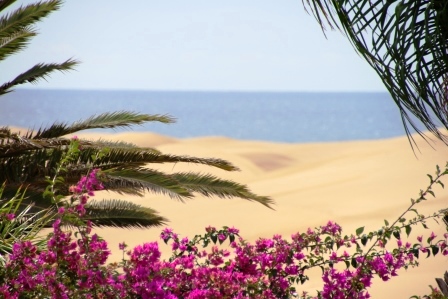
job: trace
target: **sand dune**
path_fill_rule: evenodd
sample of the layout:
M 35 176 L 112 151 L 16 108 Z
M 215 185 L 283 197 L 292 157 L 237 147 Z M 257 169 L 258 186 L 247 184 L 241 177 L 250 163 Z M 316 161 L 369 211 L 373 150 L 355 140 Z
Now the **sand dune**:
M 272 197 L 276 202 L 275 211 L 258 204 L 237 199 L 228 200 L 197 198 L 186 203 L 177 202 L 165 197 L 149 194 L 143 198 L 136 198 L 136 202 L 153 207 L 171 220 L 169 226 L 182 235 L 191 236 L 202 231 L 208 225 L 219 227 L 225 225 L 239 228 L 243 237 L 252 241 L 260 237 L 270 237 L 276 233 L 288 236 L 292 233 L 323 224 L 330 220 L 338 222 L 348 234 L 364 224 L 368 230 L 382 227 L 384 218 L 392 221 L 408 206 L 411 197 L 417 197 L 420 189 L 426 188 L 428 182 L 427 173 L 434 173 L 436 165 L 444 166 L 448 160 L 448 147 L 436 142 L 430 145 L 417 137 L 420 152 L 413 153 L 406 137 L 375 141 L 301 144 L 287 144 L 252 141 L 242 141 L 219 137 L 207 137 L 181 140 L 149 133 L 121 133 L 108 136 L 101 134 L 102 138 L 123 140 L 143 146 L 154 146 L 164 153 L 183 154 L 201 157 L 217 157 L 225 159 L 237 165 L 242 171 L 230 173 L 215 169 L 194 165 L 162 165 L 157 167 L 166 171 L 192 170 L 211 173 L 246 184 L 256 193 Z M 428 284 L 435 284 L 434 277 L 440 277 L 448 267 L 448 257 L 441 256 L 437 258 L 422 259 L 420 268 L 401 271 L 400 276 L 386 283 L 376 281 L 370 292 L 373 298 L 407 298 L 411 295 L 429 293 Z M 118 248 L 118 242 L 125 241 L 131 246 L 157 239 L 161 229 L 136 230 L 103 229 L 98 232 L 110 242 L 112 248 Z M 437 198 L 424 203 L 418 209 L 429 213 L 447 207 L 448 191 L 436 188 Z M 304 285 L 302 289 L 311 290 L 320 285 L 319 279 L 315 279 Z M 443 234 L 444 228 L 431 222 L 439 236 Z M 117 249 L 112 258 L 118 261 L 121 257 Z M 93 134 L 82 135 L 89 138 L 96 138 L 100 136 Z M 104 197 L 119 198 L 111 193 Z M 167 247 L 162 247 L 164 254 L 168 252 Z M 312 274 L 320 277 L 320 270 Z M 448 176 L 445 180 L 448 185 Z

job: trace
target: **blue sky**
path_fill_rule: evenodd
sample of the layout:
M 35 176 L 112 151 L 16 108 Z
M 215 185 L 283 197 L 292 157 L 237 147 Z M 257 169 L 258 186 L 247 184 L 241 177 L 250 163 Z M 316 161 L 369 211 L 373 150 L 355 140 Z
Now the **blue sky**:
M 8 80 L 38 62 L 60 62 L 72 57 L 83 62 L 76 71 L 66 74 L 55 74 L 46 82 L 40 82 L 35 88 L 106 89 L 176 90 L 265 91 L 386 91 L 374 71 L 355 52 L 346 38 L 339 31 L 327 32 L 327 40 L 314 18 L 305 12 L 301 0 L 225 0 L 142 0 L 124 1 L 107 0 L 67 0 L 61 9 L 37 25 L 40 34 L 31 43 L 27 49 L 1 63 L 0 83 Z M 18 1 L 19 5 L 35 1 Z

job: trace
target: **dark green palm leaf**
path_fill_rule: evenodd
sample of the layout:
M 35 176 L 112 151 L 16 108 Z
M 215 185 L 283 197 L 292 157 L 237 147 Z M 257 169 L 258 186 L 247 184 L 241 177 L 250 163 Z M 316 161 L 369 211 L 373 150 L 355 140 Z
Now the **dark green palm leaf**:
M 414 0 L 410 1 L 390 0 L 304 0 L 304 4 L 311 8 L 314 15 L 322 26 L 326 23 L 342 29 L 350 40 L 356 50 L 371 66 L 377 73 L 388 90 L 400 111 L 405 129 L 410 138 L 411 128 L 417 132 L 422 133 L 412 115 L 438 138 L 446 142 L 448 141 L 439 130 L 440 125 L 448 129 L 448 2 L 437 0 Z
M 154 148 L 144 147 L 140 147 L 135 144 L 123 141 L 111 141 L 103 139 L 100 139 L 95 141 L 91 140 L 88 142 L 98 148 L 120 149 L 125 149 L 129 150 L 138 149 L 142 151 L 154 152 L 155 153 L 160 153 L 160 151 Z M 85 139 L 80 139 L 80 141 L 85 141 Z
M 40 129 L 33 137 L 33 139 L 50 138 L 61 137 L 61 136 L 89 129 L 106 128 L 118 128 L 129 127 L 133 125 L 140 125 L 147 122 L 157 121 L 164 123 L 172 123 L 175 121 L 172 117 L 165 115 L 152 115 L 126 111 L 119 111 L 117 112 L 105 113 L 95 116 L 93 116 L 85 120 L 76 122 L 70 125 L 60 123 L 56 123 L 46 129 Z
M 112 169 L 104 171 L 106 175 L 104 183 L 105 189 L 107 190 L 124 193 L 128 193 L 127 190 L 137 191 L 141 194 L 145 191 L 150 191 L 156 193 L 167 195 L 173 198 L 180 200 L 191 198 L 193 195 L 177 181 L 171 176 L 158 171 L 147 169 L 134 170 L 127 168 L 120 169 Z
M 31 139 L 25 138 L 17 135 L 6 138 L 0 138 L 0 158 L 4 158 L 11 157 L 23 154 L 23 153 L 37 150 L 44 149 L 63 150 L 70 144 L 71 140 L 63 138 L 41 139 Z M 81 146 L 86 147 L 92 146 L 92 143 L 88 141 L 83 140 L 79 142 Z
M 26 47 L 30 39 L 36 35 L 36 32 L 30 28 L 24 28 L 16 32 L 12 35 L 0 39 L 0 61 L 3 60 L 7 57 L 18 52 Z
M 149 163 L 156 163 L 160 164 L 167 163 L 179 163 L 179 162 L 205 165 L 214 167 L 229 171 L 234 171 L 239 170 L 238 168 L 227 161 L 215 158 L 200 158 L 188 156 L 181 156 L 165 154 L 161 154 L 152 150 L 149 151 L 145 149 L 131 149 L 111 148 L 111 150 L 106 154 L 95 161 L 95 165 L 104 169 L 123 166 L 140 166 Z M 84 154 L 87 158 L 88 151 Z M 90 152 L 93 153 L 95 149 Z
M 192 192 L 196 192 L 208 197 L 215 196 L 222 198 L 240 198 L 251 201 L 255 201 L 267 207 L 272 209 L 273 200 L 271 198 L 263 196 L 258 196 L 250 191 L 247 186 L 228 180 L 224 180 L 209 174 L 199 174 L 190 172 L 174 173 L 173 178 L 180 183 L 179 184 Z
M 11 90 L 14 86 L 26 83 L 37 83 L 39 80 L 48 78 L 50 74 L 56 71 L 64 72 L 68 71 L 73 70 L 75 66 L 79 64 L 79 62 L 73 59 L 69 59 L 62 63 L 55 63 L 45 64 L 41 63 L 37 64 L 33 67 L 25 72 L 21 74 L 11 81 L 4 84 L 0 86 L 0 95 L 13 91 Z
M 100 227 L 104 226 L 109 227 L 132 228 L 145 228 L 164 225 L 169 221 L 160 215 L 153 209 L 122 200 L 110 199 L 98 201 L 92 200 L 85 206 L 86 210 L 86 214 L 83 218 L 91 221 L 96 226 Z
M 0 11 L 2 11 L 8 7 L 10 5 L 17 1 L 18 0 L 0 0 Z
M 4 16 L 0 17 L 0 39 L 7 38 L 15 34 L 16 32 L 37 22 L 49 15 L 52 12 L 59 9 L 61 5 L 62 1 L 58 0 L 51 0 L 49 1 L 43 1 L 36 3 L 23 6 Z M 0 10 L 2 10 L 15 1 L 2 1 L 0 4 Z

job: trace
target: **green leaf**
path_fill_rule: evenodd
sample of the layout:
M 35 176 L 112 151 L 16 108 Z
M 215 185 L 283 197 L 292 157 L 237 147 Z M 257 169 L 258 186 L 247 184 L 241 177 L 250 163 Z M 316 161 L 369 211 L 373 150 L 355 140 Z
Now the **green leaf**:
M 367 243 L 368 239 L 366 235 L 363 235 L 361 238 L 361 243 L 365 246 Z
M 420 250 L 417 248 L 415 248 L 411 250 L 412 254 L 417 258 L 419 258 L 419 256 Z
M 356 234 L 357 236 L 361 235 L 364 231 L 364 228 L 366 227 L 358 227 L 360 228 L 356 229 Z
M 385 226 L 389 226 L 389 222 L 386 220 L 384 220 Z
M 418 211 L 415 209 L 411 209 L 408 211 L 412 211 L 413 212 L 417 215 L 418 215 Z
M 347 270 L 350 266 L 350 262 L 347 260 L 344 261 L 344 262 L 346 266 Z
M 393 231 L 393 234 L 395 238 L 399 240 L 400 238 L 400 232 L 398 231 Z
M 436 256 L 439 251 L 439 247 L 435 245 L 431 247 L 432 252 L 433 256 Z
M 420 128 L 420 122 L 441 141 L 447 142 L 443 129 L 448 128 L 448 119 L 446 113 L 446 76 L 448 72 L 447 41 L 447 28 L 446 23 L 448 11 L 445 1 L 430 1 L 414 0 L 410 1 L 384 0 L 380 1 L 358 0 L 351 1 L 339 0 L 307 0 L 303 2 L 309 9 L 323 29 L 328 25 L 331 29 L 338 28 L 349 40 L 359 55 L 372 67 L 384 84 L 398 108 L 411 146 L 416 143 L 411 134 L 413 129 L 424 138 L 426 137 Z
M 354 256 L 351 260 L 351 263 L 352 267 L 357 268 L 358 262 L 357 262 L 355 257 Z
M 410 232 L 411 234 L 412 229 L 411 225 L 408 225 L 406 226 L 405 227 L 406 234 L 409 238 Z

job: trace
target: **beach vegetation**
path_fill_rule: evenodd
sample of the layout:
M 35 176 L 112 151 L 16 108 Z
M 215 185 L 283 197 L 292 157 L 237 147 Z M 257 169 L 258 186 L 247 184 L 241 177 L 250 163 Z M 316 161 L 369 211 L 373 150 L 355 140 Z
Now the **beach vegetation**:
M 0 182 L 6 182 L 3 188 L 3 197 L 12 198 L 21 187 L 26 186 L 28 195 L 20 201 L 21 210 L 29 210 L 34 213 L 49 211 L 56 213 L 57 209 L 67 203 L 65 198 L 70 195 L 69 190 L 78 180 L 80 176 L 85 175 L 95 167 L 101 174 L 101 182 L 104 190 L 128 196 L 142 196 L 147 191 L 165 195 L 182 202 L 199 194 L 209 197 L 214 196 L 221 198 L 240 198 L 260 203 L 270 208 L 273 202 L 270 198 L 252 193 L 247 186 L 209 174 L 193 172 L 164 173 L 151 168 L 149 164 L 178 163 L 200 164 L 228 171 L 235 171 L 239 169 L 227 161 L 215 158 L 202 158 L 165 154 L 153 148 L 143 148 L 127 142 L 113 142 L 105 140 L 87 140 L 78 138 L 74 144 L 68 135 L 86 130 L 107 128 L 111 129 L 126 128 L 148 122 L 173 123 L 174 119 L 167 115 L 154 115 L 125 111 L 99 114 L 71 124 L 56 122 L 48 127 L 35 130 L 30 129 L 23 133 L 15 132 L 8 127 L 0 128 Z M 90 201 L 85 207 L 84 218 L 96 226 L 109 226 L 126 228 L 159 226 L 167 222 L 165 218 L 149 207 L 138 205 L 128 200 L 108 198 L 100 200 Z M 36 30 L 31 26 L 52 12 L 60 8 L 62 1 L 53 0 L 28 4 L 2 16 L 0 20 L 0 37 L 2 41 L 0 49 L 0 59 L 4 59 L 25 48 L 32 37 L 36 35 Z M 62 63 L 39 63 L 10 81 L 0 86 L 0 95 L 10 92 L 14 86 L 25 83 L 35 83 L 48 77 L 50 73 L 57 71 L 65 72 L 71 70 L 79 63 L 70 59 Z M 16 1 L 8 0 L 0 2 L 0 12 Z
M 411 134 L 413 130 L 424 136 L 418 124 L 422 123 L 427 130 L 446 143 L 448 141 L 439 128 L 448 129 L 448 21 L 448 1 L 430 0 L 414 0 L 410 1 L 392 0 L 303 0 L 305 8 L 312 13 L 324 31 L 329 28 L 340 30 L 349 40 L 358 54 L 372 67 L 384 84 L 398 108 L 409 140 L 413 141 Z
M 168 174 L 151 168 L 151 163 L 192 163 L 233 171 L 238 169 L 229 162 L 219 159 L 164 154 L 153 148 L 144 148 L 125 142 L 82 139 L 72 135 L 82 130 L 127 127 L 153 121 L 167 123 L 174 121 L 170 116 L 120 111 L 98 115 L 70 124 L 54 122 L 50 127 L 19 133 L 8 127 L 0 128 L 0 181 L 4 182 L 0 189 L 0 297 L 5 298 L 185 298 L 193 299 L 224 298 L 338 298 L 368 298 L 374 276 L 386 282 L 398 275 L 400 270 L 419 266 L 419 258 L 448 254 L 448 234 L 438 236 L 432 232 L 427 235 L 412 236 L 413 228 L 419 224 L 428 229 L 431 222 L 447 218 L 447 209 L 424 215 L 418 212 L 417 204 L 435 198 L 435 187 L 444 188 L 442 178 L 448 174 L 448 165 L 429 176 L 430 182 L 410 203 L 409 207 L 393 221 L 386 220 L 375 231 L 368 231 L 362 225 L 353 233 L 344 235 L 340 225 L 332 221 L 318 227 L 295 233 L 289 239 L 279 235 L 259 239 L 252 244 L 241 237 L 238 228 L 207 226 L 205 233 L 183 238 L 169 228 L 162 229 L 161 240 L 172 248 L 172 256 L 162 260 L 158 242 L 148 242 L 129 250 L 124 242 L 118 245 L 124 256 L 120 263 L 107 263 L 110 252 L 107 242 L 93 231 L 94 226 L 149 227 L 167 222 L 152 209 L 134 204 L 130 201 L 104 198 L 107 191 L 132 196 L 139 196 L 148 191 L 165 195 L 181 201 L 191 198 L 196 194 L 226 198 L 234 197 L 257 202 L 271 208 L 271 198 L 255 195 L 246 186 L 210 175 L 190 172 Z M 356 41 L 354 36 L 373 23 L 362 23 L 385 15 L 378 1 L 315 1 L 311 6 L 317 19 L 322 23 L 325 18 L 331 25 L 335 20 L 330 12 L 331 3 L 342 20 L 342 26 L 354 44 L 379 72 L 393 65 L 395 73 L 389 68 L 386 75 L 397 76 L 409 70 L 395 67 L 394 62 L 377 65 L 379 58 L 362 48 L 363 40 Z M 444 83 L 444 68 L 428 63 L 409 66 L 411 75 L 417 72 L 418 81 L 383 78 L 400 108 L 404 122 L 410 122 L 408 110 L 419 118 L 433 133 L 442 138 L 425 108 L 427 104 L 435 111 L 444 105 L 421 92 L 405 89 L 407 93 L 427 97 L 423 99 L 397 94 L 397 86 L 427 84 L 431 90 L 437 90 L 436 83 Z M 0 57 L 4 58 L 24 48 L 35 32 L 30 26 L 61 6 L 61 0 L 39 2 L 22 7 L 0 18 Z M 0 87 L 0 94 L 10 92 L 14 86 L 44 79 L 52 72 L 71 70 L 77 63 L 73 59 L 60 64 L 39 64 Z M 308 271 L 313 268 L 322 269 L 322 287 L 315 295 L 301 291 L 301 286 L 309 281 Z M 404 11 L 417 7 L 417 17 L 423 8 L 419 0 L 415 6 L 399 2 L 394 8 L 397 21 L 387 22 L 378 27 L 387 29 L 390 24 L 400 24 Z M 436 17 L 444 13 L 443 1 L 433 1 L 427 13 Z M 421 81 L 419 67 L 432 68 L 434 74 Z M 364 3 L 375 8 L 362 13 L 352 10 Z M 0 0 L 0 12 L 16 1 Z M 431 298 L 443 298 L 439 291 L 432 288 Z M 375 41 L 380 49 L 389 37 L 384 34 L 383 40 Z M 434 31 L 436 44 L 444 29 Z M 52 231 L 46 235 L 39 234 L 45 226 Z M 388 34 L 402 29 L 392 26 Z M 400 47 L 408 45 L 406 39 Z
M 419 203 L 428 200 L 434 200 L 436 186 L 442 187 L 441 177 L 448 175 L 448 165 L 443 170 L 437 169 L 427 188 L 420 193 L 403 213 L 393 221 L 387 221 L 377 230 L 368 232 L 362 227 L 356 229 L 355 233 L 344 235 L 341 226 L 331 221 L 321 226 L 293 234 L 289 239 L 276 234 L 271 238 L 260 238 L 252 244 L 241 237 L 238 229 L 233 227 L 216 228 L 212 226 L 205 227 L 205 233 L 190 237 L 182 237 L 169 228 L 163 229 L 160 236 L 162 241 L 171 246 L 172 256 L 162 260 L 158 242 L 148 242 L 128 250 L 125 242 L 119 244 L 119 249 L 123 251 L 122 262 L 107 264 L 110 249 L 106 241 L 92 231 L 92 222 L 84 220 L 85 206 L 90 198 L 103 187 L 94 168 L 87 176 L 83 176 L 72 190 L 72 205 L 59 208 L 52 225 L 52 231 L 47 237 L 47 248 L 40 250 L 28 240 L 14 242 L 11 253 L 4 255 L 4 265 L 0 270 L 0 295 L 4 298 L 180 298 L 200 299 L 241 298 L 276 299 L 280 298 L 323 299 L 370 298 L 369 290 L 372 286 L 374 277 L 379 277 L 384 283 L 399 275 L 400 271 L 418 266 L 420 258 L 448 254 L 448 232 L 441 237 L 433 233 L 426 236 L 411 236 L 412 228 L 418 225 L 428 228 L 431 221 L 443 219 L 447 213 L 446 209 L 430 215 L 420 214 L 416 208 Z M 310 279 L 308 272 L 313 268 L 321 268 L 323 287 L 314 294 L 300 290 Z M 13 224 L 16 218 L 8 213 L 2 221 L 8 225 Z M 439 290 L 432 288 L 431 298 L 442 298 Z M 70 229 L 75 224 L 76 232 Z

